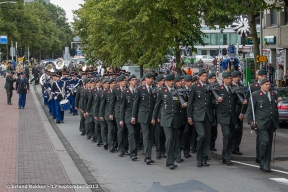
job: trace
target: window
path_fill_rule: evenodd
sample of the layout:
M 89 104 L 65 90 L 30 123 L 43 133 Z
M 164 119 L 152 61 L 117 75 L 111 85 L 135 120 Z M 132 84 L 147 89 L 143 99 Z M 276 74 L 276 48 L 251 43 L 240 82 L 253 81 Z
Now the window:
M 206 33 L 204 37 L 203 35 L 203 41 L 205 45 L 209 45 L 210 43 L 210 35 L 208 32 L 207 35 Z
M 278 12 L 277 9 L 272 9 L 270 10 L 271 20 L 271 26 L 274 26 L 278 24 L 278 18 L 277 20 L 278 16 Z
M 288 24 L 288 6 L 285 10 L 285 23 Z

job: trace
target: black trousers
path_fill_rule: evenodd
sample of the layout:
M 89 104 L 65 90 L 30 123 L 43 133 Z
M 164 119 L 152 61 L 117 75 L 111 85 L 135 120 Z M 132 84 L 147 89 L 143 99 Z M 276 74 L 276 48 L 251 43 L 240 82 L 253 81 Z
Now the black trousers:
M 11 89 L 6 89 L 7 98 L 7 102 L 8 104 L 11 103 L 11 99 L 13 94 L 13 90 L 12 89 L 10 90 Z

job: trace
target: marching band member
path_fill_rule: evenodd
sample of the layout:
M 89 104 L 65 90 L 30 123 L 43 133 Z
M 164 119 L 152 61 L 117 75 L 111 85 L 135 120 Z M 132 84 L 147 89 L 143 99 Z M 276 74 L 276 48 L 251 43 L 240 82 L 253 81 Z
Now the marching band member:
M 60 103 L 65 97 L 65 82 L 61 80 L 60 81 L 61 75 L 62 74 L 60 71 L 56 73 L 56 80 L 53 84 L 51 90 L 52 95 L 54 99 L 55 109 L 56 118 L 56 122 L 57 124 L 64 123 L 64 111 L 61 110 Z
M 74 117 L 74 115 L 78 115 L 77 110 L 75 108 L 75 100 L 77 88 L 81 86 L 82 85 L 82 81 L 77 78 L 77 73 L 72 73 L 72 79 L 68 81 L 67 82 L 66 87 L 68 98 L 67 98 L 69 101 L 71 105 L 71 111 L 73 115 Z

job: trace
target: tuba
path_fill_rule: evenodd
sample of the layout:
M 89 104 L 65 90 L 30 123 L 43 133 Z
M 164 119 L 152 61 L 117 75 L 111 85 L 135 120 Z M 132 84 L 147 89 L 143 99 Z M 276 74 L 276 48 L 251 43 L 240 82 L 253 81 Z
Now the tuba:
M 82 61 L 80 61 L 80 62 L 76 64 L 77 69 L 80 70 L 85 71 L 87 67 L 86 63 Z
M 58 69 L 58 70 L 63 68 L 65 64 L 63 59 L 59 58 L 60 59 L 56 59 L 55 62 L 56 69 Z
M 53 72 L 55 71 L 56 67 L 54 62 L 47 62 L 45 67 L 48 71 Z

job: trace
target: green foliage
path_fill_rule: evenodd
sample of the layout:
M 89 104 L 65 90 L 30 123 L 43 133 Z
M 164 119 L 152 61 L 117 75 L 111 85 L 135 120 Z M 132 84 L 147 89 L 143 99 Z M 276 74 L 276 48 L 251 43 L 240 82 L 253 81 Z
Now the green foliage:
M 47 4 L 41 1 L 37 1 L 30 3 L 23 4 L 23 0 L 17 0 L 17 4 L 0 4 L 0 27 L 1 35 L 8 35 L 8 41 L 18 42 L 18 47 L 25 47 L 29 46 L 31 54 L 36 56 L 40 51 L 42 55 L 51 54 L 62 55 L 62 52 L 65 46 L 69 46 L 72 39 L 72 31 L 66 19 L 66 15 L 65 11 L 61 8 L 52 4 Z M 3 46 L 2 50 L 6 50 Z M 3 51 L 5 55 L 6 52 L 7 51 Z

